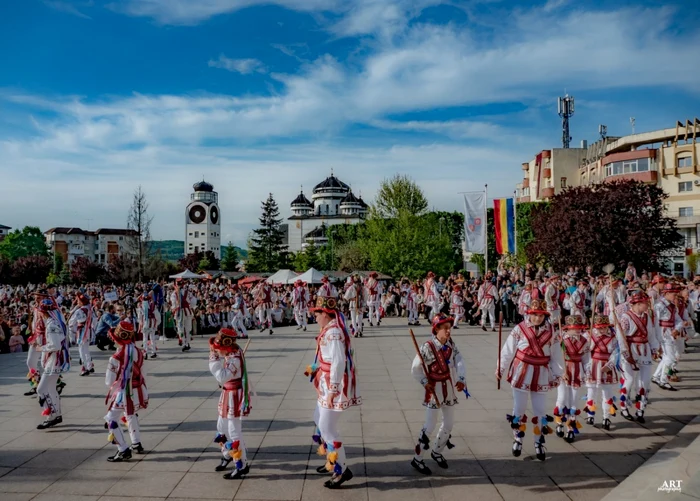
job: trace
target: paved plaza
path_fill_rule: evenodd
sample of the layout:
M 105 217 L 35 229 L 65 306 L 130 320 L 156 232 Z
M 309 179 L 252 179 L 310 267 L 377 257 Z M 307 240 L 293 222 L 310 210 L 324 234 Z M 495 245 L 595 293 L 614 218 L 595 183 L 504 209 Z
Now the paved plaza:
M 181 353 L 174 339 L 160 344 L 159 359 L 146 361 L 150 408 L 139 412 L 145 454 L 119 465 L 105 461 L 114 450 L 103 427 L 105 387 L 103 373 L 108 355 L 94 348 L 97 374 L 80 378 L 75 363 L 63 395 L 63 424 L 44 432 L 34 428 L 43 419 L 36 398 L 22 396 L 27 391 L 25 354 L 0 356 L 0 501 L 85 501 L 182 499 L 213 500 L 329 500 L 331 492 L 321 486 L 325 479 L 314 471 L 324 461 L 311 446 L 315 392 L 302 371 L 313 361 L 315 325 L 305 334 L 292 328 L 278 328 L 272 336 L 253 332 L 247 360 L 257 394 L 251 415 L 243 424 L 252 467 L 247 479 L 229 482 L 213 471 L 221 456 L 215 443 L 218 386 L 208 369 L 208 338 L 196 338 L 190 353 Z M 354 340 L 362 406 L 345 412 L 342 430 L 354 479 L 332 495 L 336 498 L 356 501 L 393 499 L 410 500 L 596 500 L 601 499 L 681 431 L 700 412 L 699 353 L 696 341 L 681 363 L 682 377 L 678 392 L 664 392 L 654 387 L 644 426 L 615 417 L 611 432 L 585 425 L 575 444 L 552 436 L 547 441 L 548 459 L 543 463 L 535 460 L 531 428 L 527 432 L 523 455 L 516 459 L 510 453 L 512 438 L 505 414 L 512 410 L 509 384 L 497 392 L 495 379 L 497 334 L 466 327 L 452 333 L 467 362 L 467 377 L 472 399 L 460 401 L 452 441 L 457 447 L 445 452 L 450 468 L 442 471 L 427 457 L 426 461 L 435 474 L 425 478 L 409 467 L 416 438 L 423 422 L 422 389 L 411 377 L 410 368 L 415 352 L 404 320 L 389 319 L 380 327 L 366 329 L 366 337 Z M 428 338 L 429 331 L 425 324 L 414 329 L 419 340 Z M 555 392 L 549 394 L 553 408 Z

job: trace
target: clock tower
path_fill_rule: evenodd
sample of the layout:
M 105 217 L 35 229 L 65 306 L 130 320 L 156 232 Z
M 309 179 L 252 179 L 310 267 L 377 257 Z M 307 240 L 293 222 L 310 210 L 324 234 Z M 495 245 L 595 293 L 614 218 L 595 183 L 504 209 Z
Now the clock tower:
M 193 185 L 194 193 L 191 194 L 191 200 L 186 209 L 185 217 L 186 223 L 185 246 L 185 255 L 201 252 L 212 251 L 217 259 L 221 258 L 220 214 L 218 204 L 218 195 L 213 186 L 203 180 Z

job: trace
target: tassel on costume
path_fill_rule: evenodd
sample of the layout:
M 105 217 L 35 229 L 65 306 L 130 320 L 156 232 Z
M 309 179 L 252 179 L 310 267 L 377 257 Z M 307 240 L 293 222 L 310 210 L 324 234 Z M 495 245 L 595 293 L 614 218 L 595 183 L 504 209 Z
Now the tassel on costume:
M 117 429 L 118 427 L 118 425 L 116 421 L 110 421 L 109 425 L 109 429 Z
M 232 455 L 233 459 L 238 460 L 242 458 L 242 451 L 240 450 L 236 450 Z
M 534 434 L 536 435 L 540 435 L 541 433 L 540 427 L 536 425 L 535 424 L 533 431 Z
M 333 470 L 333 466 L 330 462 L 326 462 L 325 467 L 328 472 L 329 470 L 329 472 Z
M 108 443 L 109 441 L 111 443 L 115 441 L 115 435 L 112 433 L 111 432 L 108 436 Z
M 50 416 L 51 412 L 49 408 L 45 408 L 42 412 L 42 416 Z
M 335 464 L 337 460 L 338 456 L 338 453 L 336 452 L 330 452 L 328 455 L 328 462 L 332 463 L 330 464 Z
M 243 465 L 242 460 L 238 460 L 235 462 L 235 466 L 237 470 L 241 470 L 243 469 Z
M 327 452 L 326 453 L 326 449 L 323 443 L 321 444 L 320 444 L 317 450 L 317 455 L 321 456 L 325 456 Z

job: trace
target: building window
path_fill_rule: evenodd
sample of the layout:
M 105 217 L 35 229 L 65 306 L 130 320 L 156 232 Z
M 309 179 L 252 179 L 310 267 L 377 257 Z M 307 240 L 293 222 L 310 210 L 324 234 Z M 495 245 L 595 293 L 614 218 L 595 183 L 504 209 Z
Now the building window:
M 678 168 L 688 167 L 692 167 L 692 157 L 688 156 L 686 157 L 679 157 L 677 160 L 677 164 Z
M 561 187 L 562 189 L 566 188 L 567 179 L 566 177 L 562 177 L 561 180 Z
M 191 232 L 187 235 L 192 236 L 193 236 L 193 233 Z
M 678 185 L 678 191 L 681 192 L 688 192 L 692 191 L 693 187 L 693 185 L 692 181 L 687 181 L 683 182 L 679 182 Z
M 650 170 L 649 158 L 642 158 L 640 159 L 616 162 L 605 165 L 605 173 L 606 177 L 618 175 L 629 174 L 639 172 L 645 172 Z
M 123 236 L 120 236 L 119 239 L 121 241 L 123 241 Z
M 194 237 L 197 238 L 199 237 L 199 232 L 197 231 L 194 232 Z
M 693 215 L 693 207 L 681 207 L 679 210 L 679 217 L 692 217 Z

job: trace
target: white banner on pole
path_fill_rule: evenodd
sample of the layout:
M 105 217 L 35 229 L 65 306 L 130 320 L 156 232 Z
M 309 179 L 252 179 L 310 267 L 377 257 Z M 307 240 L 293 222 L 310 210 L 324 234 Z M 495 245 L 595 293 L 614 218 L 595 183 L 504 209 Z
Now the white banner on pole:
M 486 234 L 485 229 L 486 225 L 485 216 L 486 212 L 485 201 L 485 192 L 477 192 L 475 193 L 464 193 L 465 215 L 465 233 L 466 251 L 476 254 L 485 254 Z

